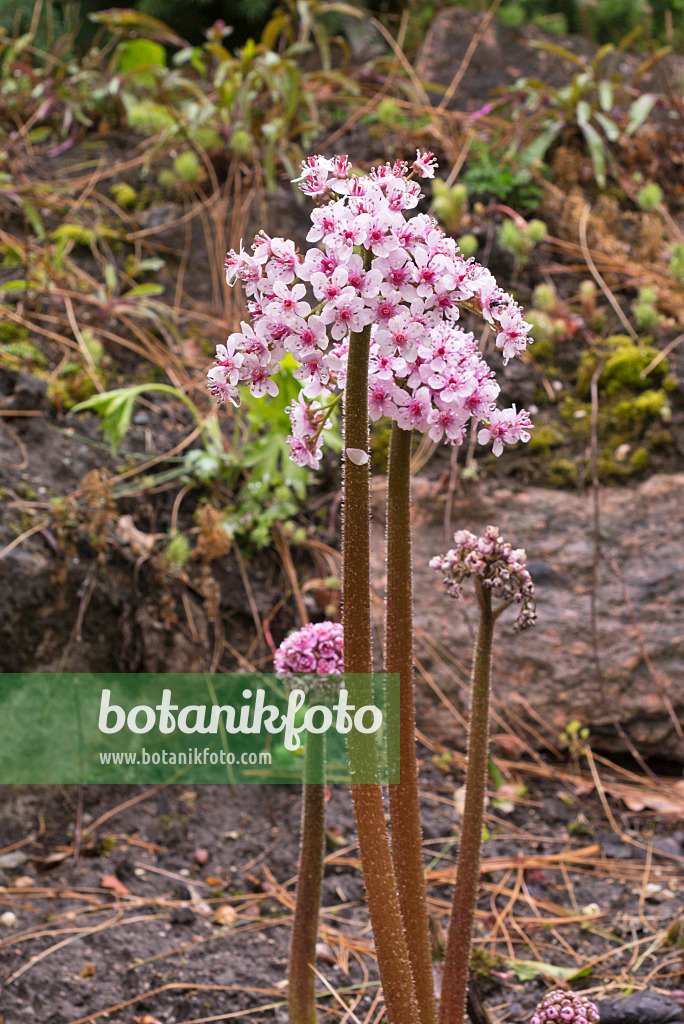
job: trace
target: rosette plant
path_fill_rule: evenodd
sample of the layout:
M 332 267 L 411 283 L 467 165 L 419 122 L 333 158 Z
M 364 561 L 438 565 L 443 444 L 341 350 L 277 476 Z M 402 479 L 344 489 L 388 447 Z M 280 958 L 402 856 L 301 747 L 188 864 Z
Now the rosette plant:
M 459 446 L 474 426 L 481 444 L 491 443 L 495 456 L 508 444 L 529 439 L 529 414 L 496 406 L 500 388 L 473 335 L 458 324 L 465 309 L 480 315 L 492 330 L 505 362 L 527 349 L 530 327 L 514 299 L 500 288 L 489 270 L 463 254 L 430 216 L 415 211 L 423 195 L 416 177 L 433 178 L 436 164 L 431 154 L 418 154 L 410 169 L 403 161 L 373 168 L 368 175 L 355 176 L 347 157 L 314 157 L 303 162 L 299 188 L 316 202 L 307 239 L 313 246 L 301 254 L 292 241 L 259 233 L 250 251 L 230 252 L 226 262 L 227 283 L 242 282 L 250 318 L 217 349 L 216 363 L 209 372 L 209 390 L 219 400 L 240 404 L 240 387 L 248 387 L 254 397 L 277 394 L 275 377 L 286 355 L 295 359 L 302 390 L 290 407 L 292 460 L 317 469 L 331 409 L 342 401 L 344 429 L 343 619 L 345 668 L 351 704 L 370 704 L 371 640 L 369 420 L 392 420 L 388 471 L 385 671 L 400 674 L 401 782 L 390 787 L 390 846 L 380 784 L 351 784 L 357 832 L 380 975 L 390 1024 L 434 1024 L 437 1015 L 432 974 L 417 784 L 413 682 L 411 543 L 410 524 L 410 457 L 413 432 L 428 433 L 432 440 Z M 350 734 L 350 762 L 368 768 L 376 757 L 373 737 Z

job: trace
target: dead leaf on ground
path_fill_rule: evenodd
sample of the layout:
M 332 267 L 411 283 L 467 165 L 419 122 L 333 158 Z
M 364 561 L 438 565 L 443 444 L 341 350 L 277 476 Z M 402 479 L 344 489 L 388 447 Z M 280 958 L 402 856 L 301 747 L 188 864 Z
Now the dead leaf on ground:
M 660 793 L 644 789 L 620 794 L 628 809 L 634 812 L 639 812 L 646 809 L 653 810 L 659 813 L 668 814 L 672 813 L 684 815 L 684 786 L 682 780 L 672 784 L 673 794 Z
M 149 534 L 142 532 L 136 528 L 130 515 L 122 515 L 118 520 L 115 531 L 116 538 L 122 543 L 130 546 L 132 553 L 137 556 L 150 557 L 157 539 L 157 535 Z
M 100 883 L 101 887 L 107 889 L 111 890 L 121 895 L 125 895 L 130 894 L 130 890 L 114 875 L 108 875 L 106 874 L 101 876 Z

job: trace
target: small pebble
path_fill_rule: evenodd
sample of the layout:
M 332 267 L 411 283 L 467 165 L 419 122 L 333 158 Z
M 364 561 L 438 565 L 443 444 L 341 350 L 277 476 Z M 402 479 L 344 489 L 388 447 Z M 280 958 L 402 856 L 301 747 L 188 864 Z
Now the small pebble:
M 14 851 L 11 851 L 0 857 L 0 869 L 15 869 L 26 863 L 28 859 L 27 855 L 22 850 L 18 850 Z
M 195 861 L 198 865 L 203 866 L 208 863 L 210 858 L 210 854 L 208 850 L 204 848 L 199 848 L 195 850 L 194 857 Z
M 184 906 L 177 907 L 172 911 L 170 919 L 173 924 L 190 926 L 195 922 L 196 918 L 190 907 Z
M 0 915 L 0 924 L 4 927 L 14 927 L 17 923 L 18 919 L 16 915 L 10 911 L 8 911 Z

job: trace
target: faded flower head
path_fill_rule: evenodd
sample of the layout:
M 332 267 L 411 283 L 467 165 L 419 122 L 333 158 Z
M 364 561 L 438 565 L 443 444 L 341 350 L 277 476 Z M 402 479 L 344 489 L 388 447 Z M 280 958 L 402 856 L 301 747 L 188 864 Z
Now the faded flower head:
M 448 593 L 455 598 L 461 595 L 463 579 L 472 576 L 479 577 L 483 587 L 491 591 L 492 595 L 505 602 L 512 600 L 521 605 L 514 629 L 518 631 L 535 624 L 536 618 L 533 581 L 526 567 L 526 555 L 524 549 L 515 549 L 500 536 L 498 528 L 491 525 L 486 528 L 482 538 L 464 529 L 454 534 L 454 547 L 443 556 L 436 556 L 430 560 L 429 566 L 442 574 Z
M 325 676 L 342 674 L 344 670 L 343 653 L 343 627 L 341 623 L 325 621 L 318 623 L 311 623 L 288 635 L 281 643 L 274 656 L 274 666 L 277 675 L 306 676 L 315 674 Z M 310 680 L 298 680 L 296 684 L 299 689 L 308 689 L 309 685 L 318 691 L 322 688 Z M 335 693 L 340 688 L 335 686 Z
M 499 287 L 489 269 L 462 255 L 454 239 L 446 235 L 432 216 L 413 212 L 424 193 L 415 177 L 432 178 L 437 164 L 431 153 L 417 153 L 411 167 L 401 161 L 372 168 L 369 175 L 354 176 L 348 157 L 311 157 L 303 162 L 299 188 L 316 202 L 307 239 L 312 246 L 302 255 L 292 241 L 259 232 L 250 251 L 229 252 L 226 262 L 226 283 L 241 282 L 250 318 L 217 349 L 216 362 L 207 375 L 209 391 L 221 402 L 240 403 L 240 387 L 248 387 L 254 397 L 278 394 L 276 377 L 287 354 L 299 364 L 294 374 L 301 384 L 300 398 L 289 406 L 292 434 L 288 439 L 293 461 L 317 469 L 322 453 L 320 441 L 332 406 L 345 389 L 349 336 L 370 326 L 369 409 L 371 419 L 391 418 L 402 428 L 428 433 L 432 441 L 460 445 L 472 426 L 479 427 L 478 440 L 499 455 L 505 444 L 529 440 L 530 417 L 525 410 L 496 408 L 500 388 L 481 353 L 475 336 L 458 325 L 463 307 L 480 315 L 490 326 L 505 362 L 526 350 L 530 330 L 516 301 Z
M 553 990 L 538 1004 L 529 1024 L 599 1024 L 599 1015 L 596 1005 L 586 997 L 561 990 Z

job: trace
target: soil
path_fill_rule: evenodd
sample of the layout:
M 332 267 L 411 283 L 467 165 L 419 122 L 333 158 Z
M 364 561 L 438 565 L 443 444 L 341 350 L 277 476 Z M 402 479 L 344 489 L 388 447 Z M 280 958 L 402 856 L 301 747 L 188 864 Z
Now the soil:
M 0 927 L 4 1024 L 74 1024 L 99 1020 L 177 1024 L 247 1015 L 258 1021 L 286 1021 L 283 999 L 300 814 L 300 793 L 292 787 L 177 787 L 94 787 L 3 791 L 0 906 L 17 916 L 15 925 Z M 682 912 L 681 897 L 684 839 L 681 827 L 682 799 L 667 813 L 633 813 L 611 799 L 615 819 L 609 823 L 592 783 L 568 765 L 528 766 L 499 761 L 507 776 L 527 789 L 508 806 L 489 806 L 476 934 L 478 983 L 490 1012 L 500 1021 L 523 1021 L 547 989 L 553 968 L 588 969 L 572 986 L 589 993 L 618 994 L 627 986 L 667 991 L 681 986 L 682 951 L 665 941 L 665 932 Z M 371 954 L 349 793 L 333 786 L 328 809 L 331 848 L 326 861 L 318 971 L 362 1017 L 374 1001 L 377 975 Z M 437 756 L 421 748 L 425 858 L 429 868 L 431 909 L 446 927 L 458 832 L 457 795 L 462 782 L 462 759 L 443 748 Z M 321 1011 L 331 1020 L 337 1006 L 321 983 Z M 649 787 L 631 781 L 632 791 L 649 801 Z M 196 851 L 208 851 L 208 865 L 198 867 Z M 516 961 L 539 961 L 537 969 Z M 616 776 L 601 766 L 603 779 Z

